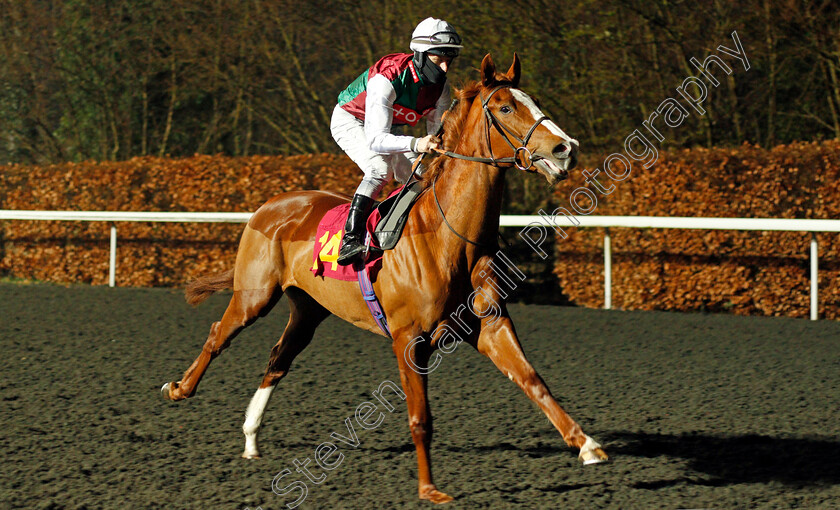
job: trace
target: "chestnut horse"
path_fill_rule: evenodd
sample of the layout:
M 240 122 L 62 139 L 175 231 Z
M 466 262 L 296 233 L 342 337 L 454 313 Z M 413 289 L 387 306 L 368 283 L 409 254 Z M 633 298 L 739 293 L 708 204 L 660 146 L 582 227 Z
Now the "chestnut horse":
M 459 91 L 459 105 L 444 120 L 443 146 L 452 150 L 432 163 L 423 179 L 434 184 L 433 193 L 423 193 L 414 205 L 399 244 L 383 254 L 382 266 L 373 285 L 386 314 L 408 407 L 410 429 L 418 457 L 419 497 L 439 504 L 453 499 L 437 489 L 432 479 L 430 453 L 433 427 L 427 396 L 427 375 L 412 367 L 426 367 L 438 340 L 432 333 L 442 324 L 467 331 L 463 339 L 488 358 L 541 408 L 569 446 L 580 449 L 579 457 L 586 465 L 607 460 L 606 454 L 559 405 L 524 354 L 491 269 L 496 244 L 506 168 L 514 167 L 542 174 L 552 185 L 566 178 L 576 163 L 578 144 L 544 116 L 532 99 L 518 88 L 521 67 L 516 54 L 507 74 L 497 73 L 489 54 L 481 63 L 481 81 L 469 84 Z M 274 387 L 287 373 L 295 357 L 309 344 L 318 325 L 332 313 L 358 327 L 382 335 L 355 283 L 312 276 L 311 269 L 317 225 L 325 212 L 349 200 L 345 195 L 320 191 L 302 191 L 277 195 L 258 209 L 244 229 L 233 269 L 221 275 L 200 278 L 187 287 L 187 299 L 194 305 L 216 291 L 233 287 L 233 296 L 221 320 L 213 324 L 201 353 L 179 381 L 168 383 L 161 389 L 167 399 L 180 400 L 192 396 L 209 364 L 241 330 L 269 311 L 285 292 L 290 301 L 291 315 L 282 337 L 273 348 L 262 383 L 249 404 L 243 429 L 247 438 L 243 457 L 258 458 L 257 436 L 264 410 Z M 491 299 L 500 304 L 501 316 L 485 317 Z M 473 292 L 487 282 L 480 295 Z M 465 314 L 464 304 L 474 308 Z M 517 148 L 510 137 L 522 143 Z M 420 336 L 428 341 L 412 341 Z

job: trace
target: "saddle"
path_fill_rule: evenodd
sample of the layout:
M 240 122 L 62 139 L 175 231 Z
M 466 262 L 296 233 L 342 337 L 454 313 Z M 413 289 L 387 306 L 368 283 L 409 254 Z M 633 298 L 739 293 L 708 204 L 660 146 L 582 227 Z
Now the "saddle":
M 380 203 L 377 208 L 381 217 L 373 233 L 376 244 L 380 250 L 389 250 L 395 247 L 405 226 L 412 205 L 424 190 L 423 184 L 419 181 L 415 181 L 400 190 L 398 194 L 393 194 Z

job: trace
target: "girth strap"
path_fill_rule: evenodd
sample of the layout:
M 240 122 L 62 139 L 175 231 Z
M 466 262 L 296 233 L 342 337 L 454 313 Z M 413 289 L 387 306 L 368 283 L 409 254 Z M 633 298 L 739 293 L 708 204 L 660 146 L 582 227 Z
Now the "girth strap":
M 360 289 L 364 300 L 374 320 L 383 332 L 389 338 L 393 338 L 388 327 L 386 317 L 377 297 L 371 282 L 367 266 L 365 262 L 357 263 L 353 265 L 357 272 L 357 277 Z M 367 242 L 370 243 L 370 235 L 368 232 L 368 238 Z

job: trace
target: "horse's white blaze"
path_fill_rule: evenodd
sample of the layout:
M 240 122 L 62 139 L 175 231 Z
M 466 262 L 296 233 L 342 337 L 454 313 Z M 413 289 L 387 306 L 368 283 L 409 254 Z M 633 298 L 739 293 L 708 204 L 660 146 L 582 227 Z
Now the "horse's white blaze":
M 243 425 L 243 430 L 246 440 L 245 450 L 242 456 L 259 456 L 259 451 L 257 438 L 263 415 L 275 385 L 263 388 L 259 388 L 252 398 L 246 411 L 246 419 Z
M 536 120 L 544 116 L 543 112 L 539 108 L 530 96 L 518 89 L 510 89 L 513 96 L 528 109 L 534 118 Z M 570 137 L 559 128 L 554 122 L 549 119 L 543 121 L 542 125 L 546 126 L 554 135 L 561 137 L 577 145 L 579 145 L 578 141 Z

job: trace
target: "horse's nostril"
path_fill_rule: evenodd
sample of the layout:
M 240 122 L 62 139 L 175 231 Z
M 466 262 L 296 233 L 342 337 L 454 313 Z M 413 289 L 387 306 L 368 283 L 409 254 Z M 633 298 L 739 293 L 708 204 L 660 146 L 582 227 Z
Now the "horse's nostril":
M 565 155 L 567 156 L 570 153 L 571 149 L 568 143 L 564 142 L 556 146 L 552 152 L 555 156 L 559 157 Z

